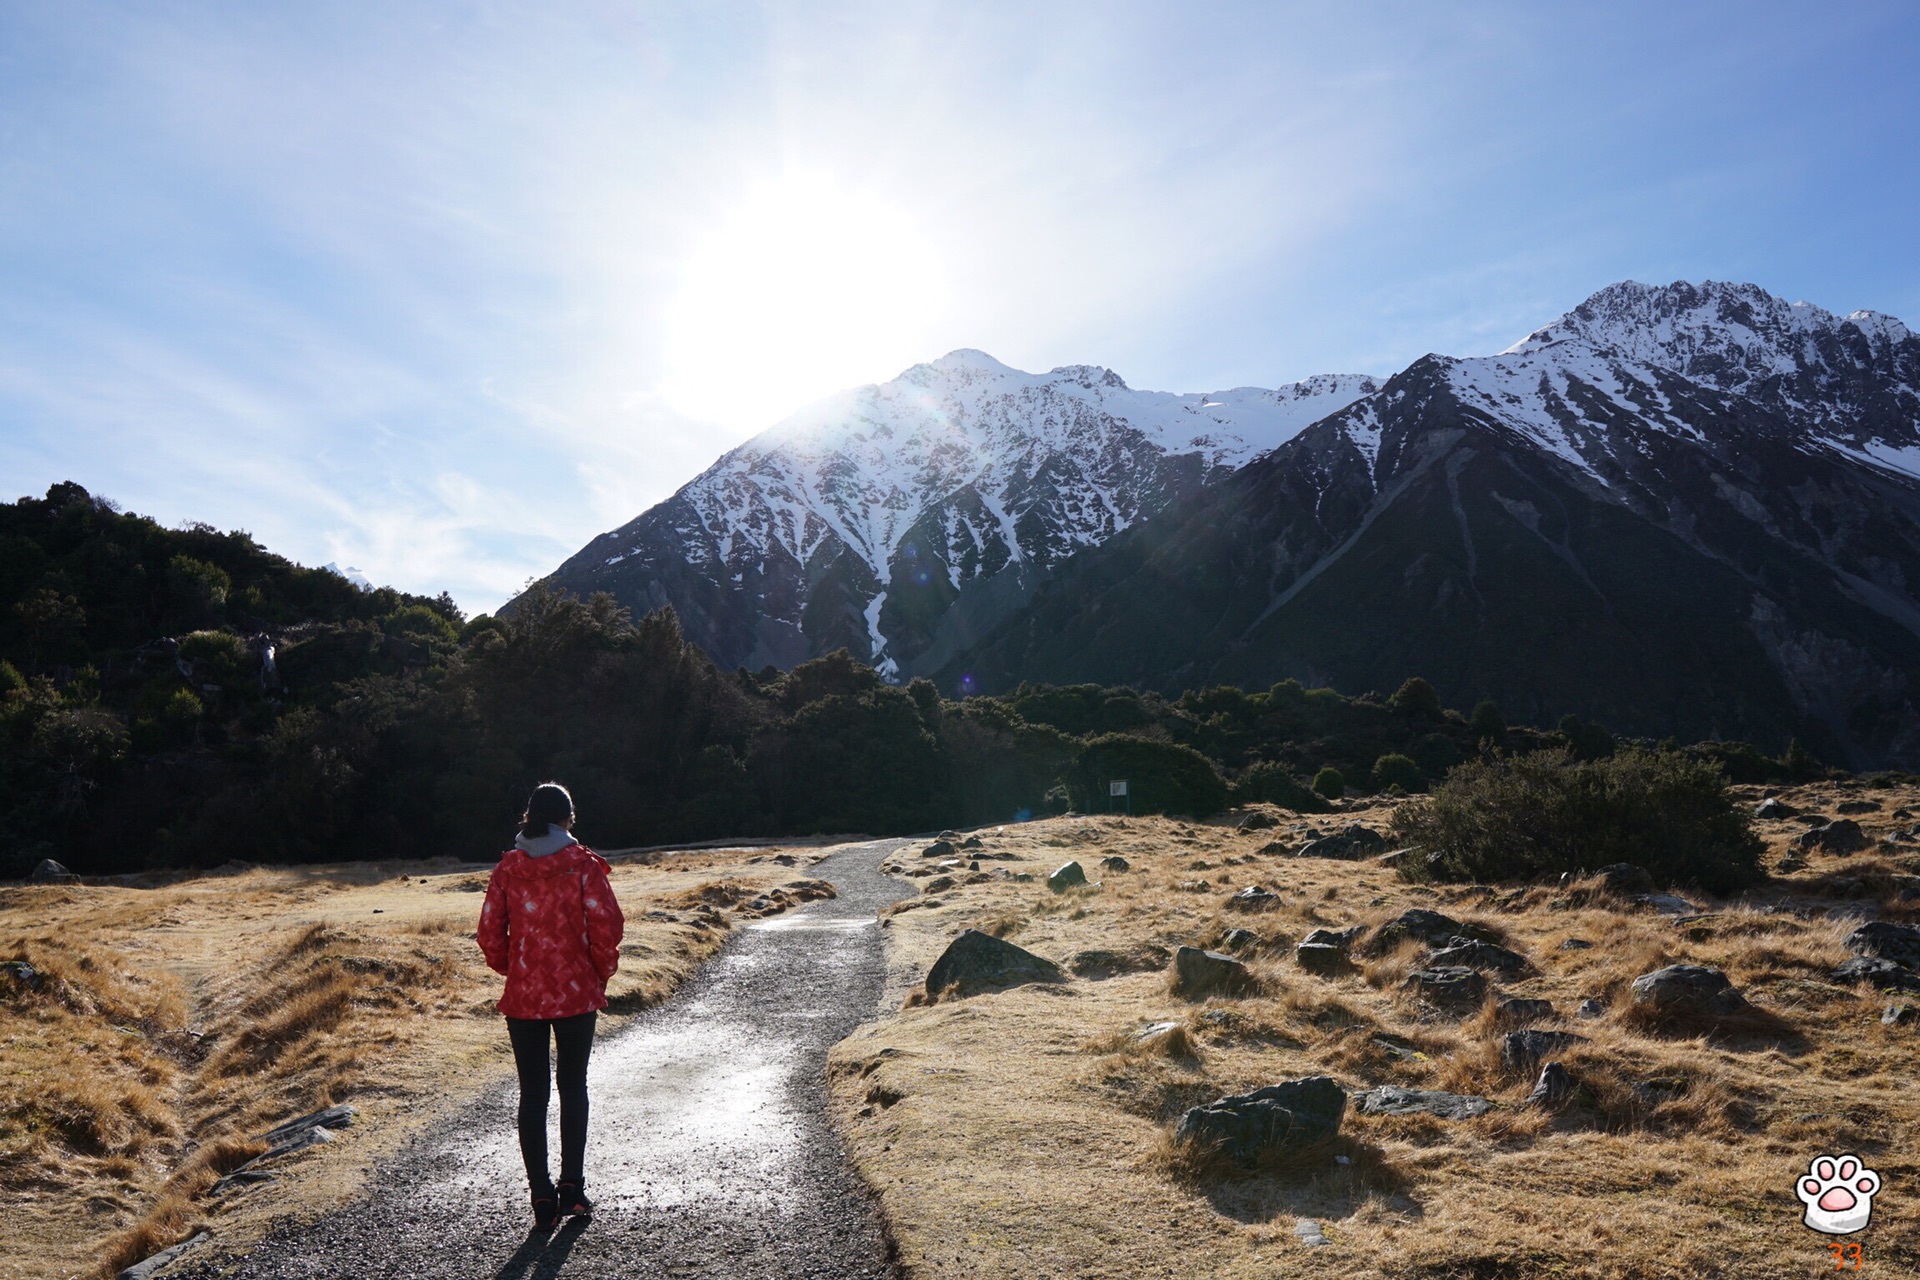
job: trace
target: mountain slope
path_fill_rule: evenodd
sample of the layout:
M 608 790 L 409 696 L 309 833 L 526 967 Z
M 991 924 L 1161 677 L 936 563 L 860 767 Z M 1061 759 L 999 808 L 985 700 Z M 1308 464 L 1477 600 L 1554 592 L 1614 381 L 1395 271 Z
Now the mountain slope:
M 1920 661 L 1920 342 L 1896 320 L 1863 312 L 1843 318 L 1742 285 L 1653 286 L 1616 284 L 1501 355 L 1475 359 L 1428 357 L 1233 476 L 1060 568 L 1021 611 L 938 673 L 947 686 L 990 690 L 1022 679 L 1128 681 L 1169 690 L 1227 681 L 1257 686 L 1287 677 L 1349 689 L 1392 687 L 1410 673 L 1426 674 L 1456 706 L 1492 697 L 1514 718 L 1574 707 L 1628 733 L 1743 736 L 1776 745 L 1793 733 L 1854 764 L 1920 763 L 1920 722 L 1911 681 Z
M 962 350 L 909 370 L 891 382 L 850 391 L 803 412 L 726 455 L 670 499 L 591 543 L 559 568 L 547 583 L 581 594 L 605 590 L 636 611 L 672 604 L 688 633 L 724 666 L 783 666 L 845 646 L 894 677 L 932 668 L 981 635 L 1019 604 L 1048 568 L 1216 480 L 1320 418 L 1377 389 L 1377 380 L 1359 376 L 1325 376 L 1273 390 L 1246 388 L 1197 396 L 1135 391 L 1108 369 L 1073 365 L 1039 376 L 1010 369 L 980 352 Z

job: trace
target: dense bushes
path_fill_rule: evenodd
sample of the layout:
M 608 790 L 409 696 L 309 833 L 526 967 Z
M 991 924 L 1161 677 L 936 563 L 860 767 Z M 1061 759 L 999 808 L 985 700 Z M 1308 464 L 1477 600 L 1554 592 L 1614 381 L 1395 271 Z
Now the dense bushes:
M 1227 805 L 1228 787 L 1209 759 L 1187 746 L 1120 734 L 1104 734 L 1089 741 L 1076 758 L 1067 782 L 1074 808 L 1083 812 L 1099 812 L 1109 808 L 1109 782 L 1121 779 L 1128 781 L 1128 801 L 1113 803 L 1129 807 L 1133 813 L 1172 813 L 1201 818 L 1218 812 Z
M 1569 752 L 1539 752 L 1513 758 L 1471 762 L 1456 769 L 1424 802 L 1399 809 L 1394 825 L 1401 840 L 1426 851 L 1413 865 L 1441 879 L 1472 881 L 1527 880 L 1624 862 L 1645 866 L 1660 884 L 1694 885 L 1713 893 L 1725 894 L 1758 880 L 1761 845 L 1746 813 L 1734 805 L 1719 767 L 1681 752 L 1629 748 L 1599 760 L 1581 760 Z

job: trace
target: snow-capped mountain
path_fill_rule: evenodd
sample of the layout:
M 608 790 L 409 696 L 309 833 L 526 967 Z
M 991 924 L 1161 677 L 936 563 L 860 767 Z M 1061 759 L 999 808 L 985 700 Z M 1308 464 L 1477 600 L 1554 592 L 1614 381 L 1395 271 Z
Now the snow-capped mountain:
M 1289 439 L 1305 426 L 1378 389 L 1378 379 L 1332 374 L 1273 389 L 1243 388 L 1190 396 L 1134 390 L 1110 369 L 1074 365 L 1038 375 L 1011 369 L 981 352 L 960 349 L 882 384 L 851 390 L 801 412 L 726 455 L 669 499 L 570 558 L 549 581 L 580 594 L 603 589 L 639 612 L 671 603 L 689 634 L 725 665 L 788 665 L 843 646 L 897 678 L 936 665 L 1000 620 L 1048 569 Z
M 1632 733 L 1750 736 L 1777 750 L 1791 733 L 1855 764 L 1920 760 L 1920 340 L 1895 318 L 1862 311 L 1843 317 L 1742 284 L 1613 285 L 1498 356 L 1425 358 L 1240 471 L 1064 566 L 1016 613 L 936 675 L 986 690 L 1022 679 L 1128 681 L 1174 690 L 1225 681 L 1256 688 L 1289 676 L 1355 691 L 1426 674 L 1454 706 L 1491 698 L 1521 719 L 1577 711 Z

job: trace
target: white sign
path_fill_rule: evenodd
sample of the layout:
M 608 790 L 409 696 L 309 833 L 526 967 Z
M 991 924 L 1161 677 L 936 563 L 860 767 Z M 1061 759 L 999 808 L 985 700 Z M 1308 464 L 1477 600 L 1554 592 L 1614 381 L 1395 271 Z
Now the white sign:
M 1126 796 L 1128 792 L 1128 780 L 1110 780 L 1109 791 L 1110 797 Z

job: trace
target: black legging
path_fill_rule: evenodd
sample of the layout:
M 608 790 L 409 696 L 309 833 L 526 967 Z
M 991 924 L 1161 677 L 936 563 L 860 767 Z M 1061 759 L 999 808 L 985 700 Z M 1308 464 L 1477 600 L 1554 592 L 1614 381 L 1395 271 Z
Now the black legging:
M 561 1182 L 583 1183 L 584 1150 L 588 1121 L 587 1071 L 597 1013 L 552 1020 L 506 1018 L 519 1080 L 518 1133 L 530 1187 L 535 1198 L 552 1193 L 553 1185 L 549 1178 L 547 1138 L 548 1101 L 552 1083 L 549 1072 L 548 1036 L 550 1027 L 558 1061 L 555 1070 L 560 1098 Z

